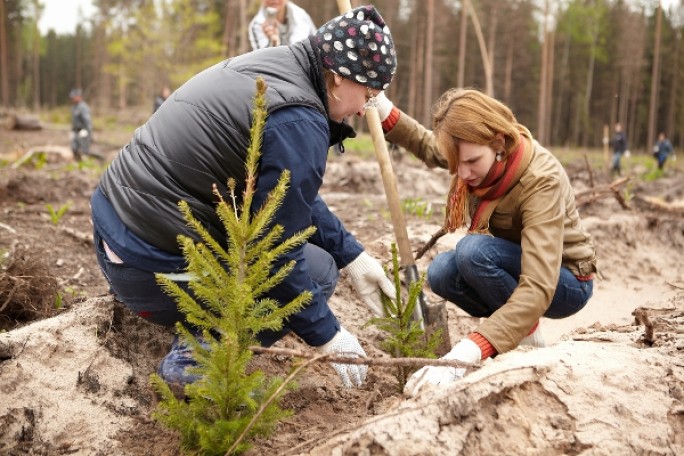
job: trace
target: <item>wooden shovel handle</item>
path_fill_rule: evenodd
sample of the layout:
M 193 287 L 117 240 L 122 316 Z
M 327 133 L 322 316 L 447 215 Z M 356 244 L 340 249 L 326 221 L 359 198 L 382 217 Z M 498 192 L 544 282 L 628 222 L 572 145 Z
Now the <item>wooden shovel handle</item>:
M 380 167 L 381 174 L 385 192 L 390 212 L 393 227 L 402 266 L 410 266 L 414 264 L 414 256 L 410 244 L 405 220 L 400 201 L 396 179 L 387 147 L 378 112 L 376 107 L 367 107 L 365 111 L 365 115 L 373 142 L 377 160 Z
M 373 141 L 377 159 L 380 167 L 383 183 L 388 204 L 400 258 L 401 265 L 406 267 L 414 264 L 414 257 L 411 249 L 404 217 L 398 193 L 396 181 L 380 120 L 376 107 L 368 107 L 365 111 L 365 115 L 370 132 Z M 338 8 L 341 14 L 342 14 L 352 9 L 350 0 L 337 0 Z
M 365 115 L 374 146 L 377 160 L 380 167 L 384 188 L 389 208 L 400 260 L 400 264 L 404 267 L 407 283 L 418 281 L 418 274 L 410 244 L 406 225 L 397 188 L 396 180 L 393 170 L 378 112 L 376 107 L 370 106 L 365 109 Z M 425 329 L 425 318 L 427 307 L 422 291 L 419 297 L 419 304 L 414 307 L 413 319 L 419 323 L 421 329 Z M 341 14 L 351 10 L 351 2 L 347 0 L 336 0 Z
M 352 9 L 351 2 L 350 0 L 337 0 L 337 5 L 341 15 L 342 14 Z

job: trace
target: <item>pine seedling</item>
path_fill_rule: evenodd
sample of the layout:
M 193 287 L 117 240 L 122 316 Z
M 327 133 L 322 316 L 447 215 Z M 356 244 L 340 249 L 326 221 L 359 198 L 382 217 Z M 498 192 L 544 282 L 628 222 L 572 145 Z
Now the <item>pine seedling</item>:
M 291 415 L 291 411 L 281 409 L 278 403 L 284 394 L 296 386 L 276 376 L 269 377 L 262 371 L 248 372 L 252 356 L 249 346 L 258 345 L 256 334 L 264 330 L 282 330 L 284 320 L 304 307 L 313 296 L 306 291 L 290 302 L 282 305 L 265 294 L 283 280 L 295 266 L 293 261 L 273 271 L 277 257 L 304 243 L 314 231 L 312 227 L 282 241 L 283 226 L 271 224 L 288 188 L 290 173 L 285 171 L 261 208 L 250 211 L 255 190 L 262 135 L 266 117 L 265 81 L 257 79 L 257 96 L 254 100 L 251 139 L 246 162 L 246 183 L 241 199 L 236 197 L 236 181 L 228 181 L 230 198 L 227 202 L 214 185 L 214 193 L 218 198 L 217 213 L 227 232 L 226 248 L 217 242 L 192 214 L 187 202 L 181 202 L 179 206 L 187 222 L 201 237 L 202 242 L 196 242 L 186 236 L 178 236 L 191 278 L 189 285 L 194 297 L 160 274 L 157 278 L 162 287 L 175 298 L 188 323 L 202 332 L 197 337 L 179 322 L 176 328 L 181 341 L 191 347 L 198 367 L 187 368 L 187 372 L 198 376 L 199 380 L 184 387 L 184 399 L 178 399 L 160 376 L 153 374 L 150 379 L 161 398 L 153 417 L 180 433 L 183 450 L 193 454 L 209 455 L 245 452 L 250 446 L 249 440 L 270 434 L 279 420 Z
M 50 217 L 51 223 L 56 226 L 69 209 L 71 205 L 71 202 L 67 202 L 58 208 L 57 209 L 49 203 L 45 204 L 47 209 Z
M 393 271 L 393 278 L 396 291 L 395 300 L 391 299 L 384 294 L 381 295 L 385 317 L 375 317 L 368 322 L 389 334 L 380 344 L 380 347 L 394 358 L 419 357 L 432 359 L 437 358 L 436 351 L 441 342 L 441 328 L 428 335 L 413 318 L 414 307 L 419 304 L 419 299 L 425 280 L 425 273 L 421 274 L 419 280 L 408 284 L 408 293 L 406 301 L 402 300 L 400 270 L 396 244 L 392 243 L 391 247 Z M 412 366 L 396 366 L 394 375 L 398 382 L 398 391 L 403 391 L 409 376 L 418 369 Z

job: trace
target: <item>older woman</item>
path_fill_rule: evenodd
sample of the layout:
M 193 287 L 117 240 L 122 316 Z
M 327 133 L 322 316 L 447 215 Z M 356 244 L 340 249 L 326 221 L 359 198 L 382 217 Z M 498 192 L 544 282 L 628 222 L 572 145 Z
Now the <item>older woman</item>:
M 177 201 L 187 201 L 194 215 L 217 241 L 227 239 L 222 223 L 216 212 L 212 184 L 224 195 L 229 178 L 244 186 L 246 153 L 250 142 L 251 112 L 257 77 L 262 77 L 267 85 L 268 118 L 264 129 L 256 190 L 252 208 L 260 208 L 285 169 L 291 172 L 290 187 L 272 223 L 283 226 L 285 239 L 311 226 L 318 228 L 307 244 L 279 257 L 277 267 L 295 260 L 296 267 L 268 296 L 285 304 L 307 290 L 314 295 L 309 305 L 289 318 L 284 331 L 258 333 L 261 343 L 269 346 L 291 330 L 309 344 L 327 353 L 366 354 L 356 338 L 342 327 L 327 303 L 335 288 L 340 268 L 347 268 L 357 290 L 372 309 L 380 309 L 380 289 L 392 297 L 395 289 L 380 265 L 344 227 L 319 196 L 329 147 L 356 135 L 344 118 L 363 113 L 368 99 L 389 86 L 396 68 L 396 57 L 390 32 L 377 10 L 366 5 L 328 22 L 315 34 L 292 45 L 262 49 L 227 60 L 205 70 L 182 85 L 134 135 L 105 172 L 91 200 L 97 258 L 114 294 L 130 309 L 151 322 L 170 327 L 184 320 L 173 299 L 162 291 L 155 279 L 155 273 L 166 274 L 187 290 L 186 263 L 176 239 L 179 233 L 197 239 L 178 210 Z M 168 355 L 162 361 L 158 373 L 168 382 L 182 385 L 197 380 L 185 370 L 195 364 L 189 349 L 175 340 Z M 346 386 L 362 385 L 366 371 L 365 366 L 333 364 Z

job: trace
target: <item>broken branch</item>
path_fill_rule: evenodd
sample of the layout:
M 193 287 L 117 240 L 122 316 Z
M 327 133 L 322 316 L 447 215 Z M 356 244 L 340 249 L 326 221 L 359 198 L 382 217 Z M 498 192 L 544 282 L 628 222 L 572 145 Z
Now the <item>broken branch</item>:
M 331 355 L 323 358 L 319 354 L 301 350 L 267 347 L 251 346 L 250 350 L 255 353 L 260 354 L 266 354 L 296 358 L 313 359 L 319 359 L 325 362 L 361 365 L 388 366 L 392 367 L 399 366 L 419 367 L 428 366 L 463 367 L 478 367 L 477 364 L 468 363 L 456 360 L 421 358 L 379 358 L 365 357 L 335 356 Z

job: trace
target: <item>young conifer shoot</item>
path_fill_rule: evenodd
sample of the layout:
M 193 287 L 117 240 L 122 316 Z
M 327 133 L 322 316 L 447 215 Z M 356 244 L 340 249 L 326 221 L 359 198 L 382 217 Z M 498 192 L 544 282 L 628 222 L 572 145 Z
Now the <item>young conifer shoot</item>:
M 425 281 L 425 273 L 418 280 L 409 284 L 407 298 L 405 303 L 401 295 L 401 289 L 400 268 L 396 243 L 391 244 L 393 272 L 393 278 L 396 290 L 396 295 L 394 300 L 381 293 L 385 317 L 379 318 L 372 318 L 369 323 L 388 333 L 388 337 L 380 343 L 380 347 L 394 358 L 410 358 L 415 357 L 432 359 L 437 358 L 436 351 L 441 342 L 441 328 L 428 335 L 412 317 Z M 398 382 L 398 390 L 402 392 L 410 375 L 418 369 L 418 367 L 397 365 L 395 369 L 394 375 Z
M 198 366 L 186 369 L 188 373 L 198 376 L 199 380 L 184 387 L 183 396 L 179 399 L 158 374 L 151 375 L 151 382 L 161 398 L 153 417 L 180 433 L 182 449 L 192 454 L 217 455 L 242 453 L 250 447 L 250 440 L 270 434 L 279 420 L 291 415 L 291 411 L 280 408 L 278 402 L 287 391 L 296 388 L 294 384 L 276 376 L 268 376 L 262 371 L 248 372 L 253 353 L 248 347 L 259 344 L 255 335 L 264 330 L 280 330 L 286 318 L 303 308 L 311 299 L 311 293 L 303 293 L 289 303 L 283 304 L 267 297 L 266 293 L 283 280 L 295 266 L 293 261 L 272 272 L 278 257 L 304 243 L 315 230 L 314 226 L 282 241 L 283 227 L 272 223 L 288 188 L 290 176 L 289 171 L 285 171 L 261 208 L 253 212 L 251 205 L 254 196 L 262 136 L 267 114 L 265 94 L 267 84 L 259 77 L 253 105 L 253 121 L 250 132 L 251 139 L 246 162 L 246 183 L 242 195 L 236 195 L 236 181 L 227 182 L 231 198 L 227 202 L 214 185 L 214 192 L 219 201 L 216 211 L 226 229 L 227 237 L 224 243 L 216 241 L 192 214 L 187 202 L 181 201 L 179 206 L 187 222 L 201 237 L 201 243 L 180 234 L 179 239 L 191 279 L 189 285 L 192 295 L 182 289 L 174 282 L 160 275 L 156 278 L 169 295 L 175 298 L 193 331 L 179 322 L 176 327 L 181 341 L 191 348 Z

